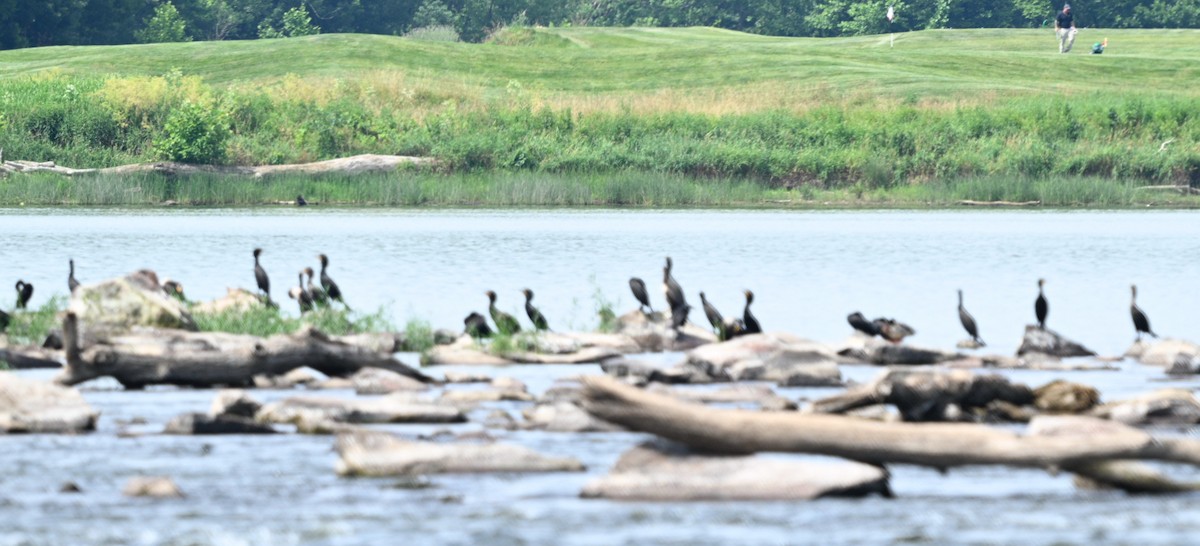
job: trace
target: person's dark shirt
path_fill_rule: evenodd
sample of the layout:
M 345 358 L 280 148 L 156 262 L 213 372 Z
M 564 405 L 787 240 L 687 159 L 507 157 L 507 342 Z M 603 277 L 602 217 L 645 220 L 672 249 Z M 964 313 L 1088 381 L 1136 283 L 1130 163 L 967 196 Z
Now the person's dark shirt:
M 1058 28 L 1070 29 L 1073 25 L 1073 14 L 1065 12 L 1059 12 L 1056 18 Z

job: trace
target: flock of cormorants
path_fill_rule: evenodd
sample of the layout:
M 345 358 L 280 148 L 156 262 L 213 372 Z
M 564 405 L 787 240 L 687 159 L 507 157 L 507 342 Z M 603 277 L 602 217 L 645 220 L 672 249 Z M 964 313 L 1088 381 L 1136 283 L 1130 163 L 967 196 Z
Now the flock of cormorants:
M 319 254 L 320 272 L 320 286 L 314 285 L 314 268 L 306 267 L 298 272 L 298 286 L 289 290 L 289 297 L 297 300 L 301 315 L 336 301 L 349 309 L 336 282 L 328 274 L 329 258 L 324 254 Z M 744 290 L 745 302 L 741 318 L 726 319 L 707 298 L 703 290 L 699 294 L 707 320 L 722 341 L 743 335 L 763 332 L 750 307 L 755 297 L 752 291 Z M 519 320 L 496 307 L 497 294 L 490 290 L 486 292 L 489 302 L 488 311 L 497 328 L 492 329 L 483 315 L 472 311 L 464 320 L 465 332 L 476 337 L 487 337 L 496 332 L 510 335 L 521 331 Z M 854 329 L 871 337 L 878 336 L 896 343 L 916 332 L 910 326 L 890 318 L 867 319 L 860 311 L 847 315 L 847 321 Z M 672 275 L 673 261 L 667 256 L 663 270 L 663 291 L 671 313 L 671 326 L 677 330 L 686 323 L 691 310 L 681 286 Z M 1137 286 L 1132 284 L 1130 310 L 1138 341 L 1145 334 L 1158 337 L 1150 328 L 1148 317 L 1136 304 Z M 276 306 L 270 296 L 270 280 L 259 259 L 263 252 L 260 247 L 253 250 L 255 279 L 265 304 Z M 975 318 L 963 307 L 963 290 L 958 290 L 958 312 L 961 325 L 979 347 L 986 346 L 979 334 Z M 549 321 L 532 303 L 534 292 L 528 288 L 521 290 L 525 297 L 525 311 L 535 330 L 549 330 Z M 654 313 L 646 286 L 642 279 L 634 277 L 629 280 L 629 286 L 643 313 Z M 1034 304 L 1035 315 L 1039 328 L 1045 329 L 1049 306 L 1044 293 L 1045 279 L 1038 279 L 1038 295 Z M 25 309 L 33 295 L 34 285 L 19 279 L 16 283 L 16 309 Z M 167 280 L 161 285 L 168 295 L 183 299 L 183 287 L 179 282 Z M 68 287 L 73 294 L 80 284 L 76 279 L 74 259 L 69 259 Z M 10 324 L 10 316 L 0 308 L 0 333 Z

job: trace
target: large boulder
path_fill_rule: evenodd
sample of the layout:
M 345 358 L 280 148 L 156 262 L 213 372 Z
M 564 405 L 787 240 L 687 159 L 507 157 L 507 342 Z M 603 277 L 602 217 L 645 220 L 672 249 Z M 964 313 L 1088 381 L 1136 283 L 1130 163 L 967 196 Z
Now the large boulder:
M 741 381 L 746 380 L 771 381 L 783 386 L 840 386 L 842 381 L 835 354 L 828 348 L 821 344 L 786 334 L 752 334 L 734 338 L 728 341 L 700 346 L 687 353 L 687 364 L 696 369 L 708 370 L 715 380 Z
M 756 456 L 723 456 L 694 454 L 681 447 L 655 442 L 636 447 L 622 455 L 609 475 L 589 482 L 582 491 L 582 497 L 643 501 L 805 500 L 833 496 L 861 496 L 875 493 L 889 495 L 887 472 L 883 468 L 850 461 L 826 462 L 775 459 Z
M 1024 356 L 1033 353 L 1047 356 L 1060 358 L 1086 356 L 1093 356 L 1097 354 L 1078 343 L 1050 330 L 1041 328 L 1035 325 L 1027 325 L 1021 344 L 1017 352 L 1017 356 Z
M 0 434 L 9 433 L 75 433 L 94 430 L 100 413 L 87 403 L 76 389 L 23 378 L 9 373 L 0 373 Z
M 546 457 L 521 446 L 500 444 L 440 443 L 405 441 L 389 434 L 358 431 L 337 436 L 336 450 L 340 458 L 337 464 L 337 471 L 339 475 L 362 476 L 413 475 L 443 473 L 533 472 L 584 471 L 584 465 L 573 458 Z
M 239 288 L 227 288 L 227 294 L 220 298 L 210 301 L 200 303 L 194 306 L 193 311 L 198 314 L 217 314 L 229 311 L 245 311 L 264 305 L 261 297 L 245 289 Z
M 254 418 L 262 405 L 247 394 L 243 389 L 224 389 L 218 392 L 209 410 L 209 415 L 214 417 L 224 415 L 229 415 L 250 418 Z
M 1187 340 L 1168 338 L 1150 341 L 1142 340 L 1137 342 L 1126 352 L 1125 356 L 1132 358 L 1143 364 L 1162 367 L 1170 374 L 1191 374 L 1200 373 L 1200 346 Z
M 160 286 L 157 275 L 151 270 L 140 270 L 123 277 L 80 286 L 72 294 L 68 309 L 74 312 L 85 327 L 110 332 L 125 332 L 136 326 L 181 329 L 195 331 L 197 326 L 191 316 L 180 301 L 167 295 Z
M 640 352 L 685 351 L 709 343 L 718 341 L 717 336 L 708 328 L 701 327 L 689 322 L 677 330 L 671 327 L 671 316 L 669 311 L 658 312 L 646 314 L 639 310 L 634 310 L 617 318 L 617 333 L 630 337 L 640 348 Z

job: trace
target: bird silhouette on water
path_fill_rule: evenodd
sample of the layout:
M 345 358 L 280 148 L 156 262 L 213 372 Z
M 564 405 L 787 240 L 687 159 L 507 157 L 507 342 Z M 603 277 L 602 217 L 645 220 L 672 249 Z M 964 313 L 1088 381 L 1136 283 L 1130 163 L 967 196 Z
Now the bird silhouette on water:
M 1045 283 L 1044 279 L 1038 279 L 1038 289 L 1039 291 L 1037 299 L 1035 301 L 1035 315 L 1040 329 L 1045 330 L 1045 324 L 1048 313 L 1048 302 L 1044 295 L 1043 288 Z
M 529 318 L 533 324 L 536 330 L 544 331 L 549 329 L 548 322 L 544 315 L 534 306 L 532 305 L 531 301 L 534 295 L 531 289 L 526 288 L 521 291 L 525 297 L 525 310 Z
M 1137 335 L 1137 340 L 1140 341 L 1143 333 L 1148 334 L 1155 338 L 1159 337 L 1151 329 L 1148 318 L 1144 312 L 1136 305 L 1137 289 L 1136 285 L 1131 285 L 1131 302 L 1130 307 L 1131 315 Z
M 652 305 L 651 307 L 646 286 L 643 280 L 633 276 L 629 281 L 630 288 L 635 298 L 640 304 L 639 310 L 648 309 L 650 313 L 653 313 Z
M 485 293 L 489 299 L 489 312 L 496 325 L 498 331 L 502 334 L 510 335 L 518 333 L 521 331 L 518 321 L 513 316 L 498 309 L 495 304 L 498 295 L 493 291 L 490 290 Z
M 982 347 L 986 345 L 979 336 L 977 326 L 973 317 L 965 308 L 963 302 L 963 293 L 961 289 L 958 290 L 958 312 L 961 324 L 975 343 Z
M 29 302 L 32 298 L 34 288 L 31 283 L 27 283 L 22 280 L 18 280 L 15 285 L 16 293 L 17 291 L 16 308 L 19 309 L 26 309 Z

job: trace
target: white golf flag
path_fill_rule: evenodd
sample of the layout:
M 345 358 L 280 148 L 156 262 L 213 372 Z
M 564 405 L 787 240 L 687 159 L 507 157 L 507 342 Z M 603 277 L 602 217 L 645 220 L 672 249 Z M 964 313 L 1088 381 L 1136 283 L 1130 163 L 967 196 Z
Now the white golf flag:
M 895 16 L 893 7 L 889 5 L 886 17 L 891 23 L 894 19 L 894 15 Z

